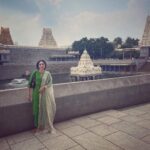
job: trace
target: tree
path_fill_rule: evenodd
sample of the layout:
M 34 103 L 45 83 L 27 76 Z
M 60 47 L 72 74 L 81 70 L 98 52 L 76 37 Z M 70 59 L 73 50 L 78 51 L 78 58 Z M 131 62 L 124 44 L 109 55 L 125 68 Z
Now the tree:
M 122 43 L 122 38 L 121 37 L 117 37 L 113 40 L 113 44 L 115 48 L 117 48 L 121 47 L 123 42 Z
M 86 48 L 88 52 L 92 58 L 104 58 L 109 57 L 111 52 L 114 50 L 113 45 L 113 44 L 109 42 L 108 38 L 102 37 L 98 38 L 92 38 L 88 39 L 86 38 L 82 38 L 81 40 L 73 42 L 72 47 L 73 50 L 78 50 L 81 55 L 83 51 Z
M 122 48 L 134 48 L 132 47 L 138 46 L 139 39 L 135 39 L 130 37 L 128 37 L 125 42 L 122 46 Z
M 86 48 L 88 41 L 87 37 L 86 37 L 82 38 L 82 39 L 78 41 L 74 41 L 72 45 L 72 49 L 76 51 L 79 51 L 80 54 L 82 54 L 83 50 Z

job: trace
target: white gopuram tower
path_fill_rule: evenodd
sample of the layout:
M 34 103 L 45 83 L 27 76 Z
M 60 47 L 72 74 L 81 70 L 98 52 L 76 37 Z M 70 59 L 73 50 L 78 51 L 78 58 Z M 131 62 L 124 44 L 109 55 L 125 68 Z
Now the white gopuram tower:
M 150 16 L 148 16 L 146 22 L 144 31 L 141 43 L 142 46 L 150 46 Z
M 88 53 L 87 54 L 87 50 L 85 49 L 82 54 L 81 56 L 77 67 L 71 67 L 70 72 L 70 73 L 72 80 L 78 81 L 82 80 L 80 81 L 85 80 L 90 80 L 100 78 L 101 73 L 102 75 L 101 67 L 99 66 L 94 66 L 94 65 Z
M 143 58 L 147 59 L 145 58 L 149 59 L 150 55 L 150 16 L 147 16 L 147 18 L 145 26 L 144 31 L 140 45 L 140 57 Z
M 53 36 L 52 31 L 50 28 L 43 28 L 43 33 L 40 41 L 39 44 L 40 47 L 51 48 L 57 48 L 57 44 Z

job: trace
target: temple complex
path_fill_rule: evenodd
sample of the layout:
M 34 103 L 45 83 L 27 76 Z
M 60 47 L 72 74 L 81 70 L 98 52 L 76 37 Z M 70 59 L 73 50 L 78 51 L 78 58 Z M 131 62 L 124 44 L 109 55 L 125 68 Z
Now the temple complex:
M 43 33 L 40 41 L 39 44 L 40 47 L 53 48 L 57 48 L 57 44 L 53 36 L 52 31 L 50 28 L 43 28 Z
M 9 28 L 7 28 L 1 27 L 0 34 L 0 42 L 1 44 L 10 45 L 14 45 L 13 40 L 12 40 Z
M 99 66 L 94 66 L 94 65 L 86 49 L 82 52 L 84 53 L 82 54 L 79 62 L 77 67 L 71 67 L 70 71 L 71 77 L 73 81 L 88 80 L 90 80 L 100 78 L 101 73 L 102 75 L 101 67 Z

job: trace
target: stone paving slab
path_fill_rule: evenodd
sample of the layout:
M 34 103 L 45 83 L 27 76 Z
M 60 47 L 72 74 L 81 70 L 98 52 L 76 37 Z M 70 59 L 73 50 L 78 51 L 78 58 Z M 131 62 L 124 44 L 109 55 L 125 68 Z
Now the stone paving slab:
M 6 139 L 5 138 L 1 138 L 0 141 L 0 148 L 2 148 L 4 150 L 9 150 L 9 146 Z
M 140 105 L 134 108 L 137 110 L 143 111 L 146 112 L 150 112 L 150 105 L 148 104 L 144 105 L 146 104 L 142 105 Z
M 146 136 L 142 139 L 142 140 L 147 143 L 150 144 L 150 135 Z
M 74 140 L 84 147 L 85 149 L 90 150 L 120 150 L 122 149 L 108 141 L 101 137 L 94 134 L 90 132 L 83 134 L 80 136 L 74 137 Z
M 129 135 L 120 131 L 118 132 L 117 132 L 113 134 L 106 137 L 104 138 L 115 144 L 126 150 L 150 150 L 150 145 L 145 143 L 144 142 Z
M 78 146 L 73 147 L 67 150 L 87 150 L 82 147 L 78 145 Z
M 26 140 L 24 141 L 10 146 L 11 148 L 11 150 L 36 150 L 41 149 L 45 147 L 40 141 L 35 138 L 31 138 L 33 139 Z
M 96 119 L 108 116 L 111 116 L 115 118 L 119 118 L 127 115 L 127 114 L 117 110 L 107 110 L 109 111 L 105 111 L 93 114 L 87 116 L 90 118 L 95 119 Z
M 144 128 L 134 124 L 124 121 L 117 123 L 112 125 L 112 127 L 116 129 L 124 132 L 137 138 L 141 138 L 149 134 L 150 134 L 150 130 Z
M 128 114 L 121 112 L 117 110 L 109 110 L 111 111 L 107 111 L 106 114 L 115 118 L 120 118 L 128 115 Z
M 138 122 L 144 120 L 144 118 L 137 116 L 131 116 L 127 115 L 129 116 L 121 117 L 121 120 L 127 121 L 133 123 Z
M 96 120 L 89 118 L 81 118 L 77 119 L 73 119 L 72 122 L 74 122 L 79 125 L 85 128 L 89 128 L 97 125 L 102 124 L 102 123 Z
M 145 121 L 137 122 L 136 124 L 144 128 L 150 129 L 150 120 L 143 120 Z
M 147 112 L 143 110 L 139 110 L 135 108 L 131 108 L 129 109 L 123 110 L 122 112 L 127 114 L 135 116 L 142 115 L 146 113 Z
M 29 132 L 24 132 L 20 133 L 7 137 L 6 136 L 7 141 L 10 145 L 18 143 L 29 139 L 34 138 L 34 136 L 31 131 L 27 131 Z
M 78 144 L 71 139 L 64 135 L 62 136 L 60 136 L 50 140 L 44 141 L 43 143 L 48 149 L 49 150 L 65 150 L 73 147 L 77 145 Z
M 107 116 L 106 111 L 102 111 L 104 112 L 95 113 L 87 116 L 88 117 L 94 119 L 102 118 L 103 117 Z
M 55 128 L 60 130 L 63 129 L 70 127 L 77 125 L 76 124 L 70 120 L 69 121 L 65 121 L 60 123 L 55 124 Z
M 110 110 L 97 113 L 73 119 L 55 124 L 56 133 L 50 134 L 51 133 L 39 132 L 38 134 L 34 134 L 32 130 L 30 131 L 20 133 L 1 138 L 0 139 L 0 150 L 150 150 L 150 103 L 145 104 L 127 108 L 116 110 Z
M 101 125 L 88 129 L 91 131 L 96 134 L 101 136 L 105 136 L 113 133 L 119 131 L 117 130 L 116 129 L 111 127 L 112 126 L 104 125 L 105 124 Z
M 98 119 L 97 120 L 108 125 L 110 125 L 114 123 L 122 121 L 120 119 L 114 118 L 110 116 L 105 116 L 107 117 L 103 117 Z
M 150 112 L 142 115 L 139 115 L 139 117 L 149 120 L 150 120 Z
M 63 133 L 70 137 L 72 137 L 83 134 L 83 133 L 88 132 L 88 130 L 80 126 L 75 126 L 62 130 Z
M 44 141 L 53 139 L 59 136 L 64 135 L 62 133 L 57 130 L 56 129 L 56 133 L 54 134 L 43 133 L 41 134 L 42 133 L 36 134 L 35 135 L 35 136 L 39 141 L 44 142 Z

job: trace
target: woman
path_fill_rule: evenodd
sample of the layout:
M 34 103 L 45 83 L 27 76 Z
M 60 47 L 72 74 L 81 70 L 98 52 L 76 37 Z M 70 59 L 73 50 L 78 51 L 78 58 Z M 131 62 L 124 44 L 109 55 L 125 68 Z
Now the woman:
M 39 60 L 36 65 L 37 69 L 36 71 L 33 71 L 29 79 L 29 100 L 32 100 L 33 107 L 34 123 L 34 124 L 37 129 L 36 131 L 45 129 L 47 127 L 49 132 L 53 132 L 53 123 L 56 110 L 56 106 L 54 96 L 53 89 L 51 73 L 45 70 L 47 65 L 45 61 L 43 60 Z

